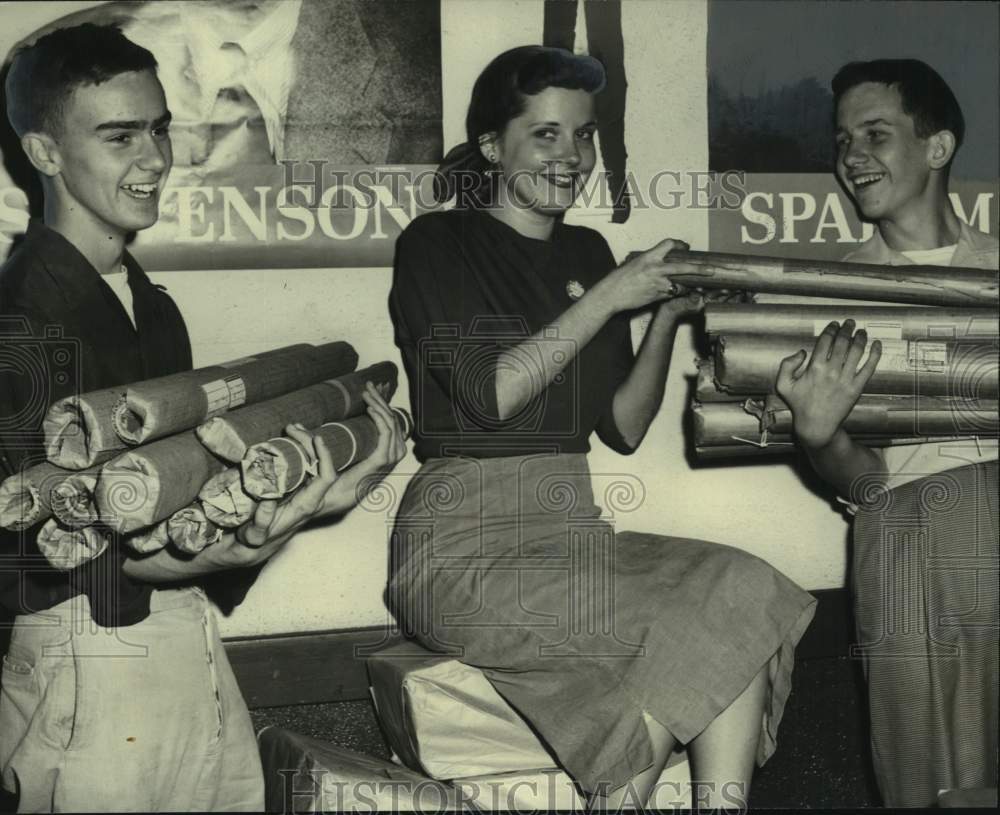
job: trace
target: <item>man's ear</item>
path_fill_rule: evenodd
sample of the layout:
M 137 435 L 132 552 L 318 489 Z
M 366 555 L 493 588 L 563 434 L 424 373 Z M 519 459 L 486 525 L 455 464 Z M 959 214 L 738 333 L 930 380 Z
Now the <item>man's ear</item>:
M 942 130 L 928 137 L 928 162 L 931 168 L 937 170 L 945 168 L 949 163 L 954 155 L 956 148 L 956 138 L 950 130 Z
M 499 163 L 499 151 L 496 143 L 497 139 L 496 133 L 491 133 L 480 135 L 478 142 L 480 151 L 484 157 L 489 163 L 494 164 Z
M 34 132 L 26 132 L 21 139 L 21 145 L 27 157 L 33 166 L 41 173 L 46 176 L 51 177 L 58 175 L 61 170 L 61 157 L 54 139 L 46 133 Z

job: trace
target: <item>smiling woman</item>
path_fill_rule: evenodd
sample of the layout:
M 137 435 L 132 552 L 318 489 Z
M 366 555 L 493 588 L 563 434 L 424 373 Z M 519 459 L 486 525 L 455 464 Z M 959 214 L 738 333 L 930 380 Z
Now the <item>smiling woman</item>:
M 432 651 L 461 646 L 461 660 L 481 669 L 500 694 L 530 722 L 575 781 L 611 804 L 646 799 L 675 742 L 690 743 L 695 779 L 707 784 L 709 806 L 732 806 L 734 790 L 745 803 L 754 762 L 769 757 L 790 683 L 793 648 L 813 615 L 814 600 L 764 562 L 727 546 L 655 535 L 615 532 L 596 503 L 587 462 L 591 434 L 625 455 L 638 447 L 661 403 L 677 322 L 702 304 L 701 295 L 678 295 L 664 258 L 679 242 L 667 239 L 618 268 L 605 240 L 593 230 L 564 224 L 563 217 L 594 167 L 594 94 L 604 86 L 599 62 L 558 49 L 525 45 L 496 57 L 476 81 L 467 119 L 467 141 L 452 151 L 439 171 L 438 194 L 457 199 L 453 210 L 417 217 L 399 239 L 390 308 L 410 384 L 419 472 L 409 484 L 396 516 L 387 599 L 404 630 Z M 650 305 L 655 313 L 638 355 L 631 352 L 629 312 Z

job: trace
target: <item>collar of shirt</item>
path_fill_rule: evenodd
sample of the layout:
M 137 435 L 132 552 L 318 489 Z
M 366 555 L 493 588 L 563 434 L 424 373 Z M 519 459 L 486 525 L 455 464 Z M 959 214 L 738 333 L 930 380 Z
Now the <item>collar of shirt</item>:
M 257 105 L 264 119 L 271 151 L 277 160 L 283 156 L 285 119 L 294 70 L 294 56 L 290 46 L 297 27 L 302 0 L 287 0 L 276 4 L 273 10 L 251 31 L 238 40 L 225 39 L 195 13 L 183 16 L 187 37 L 191 45 L 191 58 L 194 75 L 202 83 L 199 114 L 203 121 L 208 119 L 220 90 L 227 87 L 241 86 Z
M 982 267 L 989 268 L 996 265 L 996 261 L 989 262 L 997 251 L 997 239 L 970 227 L 965 222 L 960 222 L 960 234 L 955 252 L 950 265 L 956 267 Z M 880 232 L 876 229 L 872 237 L 857 249 L 846 256 L 845 261 L 885 265 L 912 265 L 914 262 L 901 253 L 890 248 L 883 239 Z
M 26 248 L 30 247 L 31 253 L 42 260 L 49 274 L 66 295 L 68 300 L 76 300 L 100 284 L 101 276 L 83 254 L 64 236 L 51 228 L 38 219 L 30 219 L 24 240 Z M 126 250 L 123 256 L 123 265 L 128 271 L 128 276 L 130 281 L 137 277 L 144 279 L 146 275 Z

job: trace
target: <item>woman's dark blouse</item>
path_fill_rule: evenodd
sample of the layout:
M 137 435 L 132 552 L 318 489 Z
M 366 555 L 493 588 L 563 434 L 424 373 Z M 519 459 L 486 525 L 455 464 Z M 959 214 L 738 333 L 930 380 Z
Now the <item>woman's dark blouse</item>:
M 562 315 L 574 302 L 571 291 L 577 295 L 590 288 L 617 265 L 602 235 L 584 227 L 557 224 L 549 241 L 528 238 L 483 211 L 455 210 L 422 215 L 399 238 L 390 305 L 396 336 L 410 383 L 411 403 L 415 421 L 415 454 L 420 461 L 441 456 L 497 457 L 545 452 L 586 453 L 594 429 L 605 443 L 622 453 L 632 452 L 612 420 L 611 399 L 633 364 L 628 317 L 622 313 L 609 320 L 555 380 L 520 413 L 501 422 L 498 417 L 495 388 L 496 363 L 502 351 L 516 346 Z M 529 370 L 539 370 L 538 355 L 560 353 L 568 343 L 553 335 L 530 345 L 525 364 Z

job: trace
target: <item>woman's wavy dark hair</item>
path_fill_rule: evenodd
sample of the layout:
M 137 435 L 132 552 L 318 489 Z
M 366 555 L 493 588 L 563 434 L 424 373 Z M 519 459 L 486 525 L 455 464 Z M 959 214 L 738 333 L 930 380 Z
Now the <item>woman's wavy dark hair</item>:
M 480 150 L 479 139 L 489 133 L 502 134 L 508 123 L 524 111 L 528 97 L 553 87 L 597 93 L 605 86 L 605 72 L 601 63 L 592 57 L 574 54 L 563 49 L 531 45 L 511 49 L 494 58 L 479 76 L 474 86 L 466 121 L 467 141 L 451 149 L 438 167 L 434 180 L 435 199 L 440 203 L 455 198 L 457 207 L 481 207 L 493 200 L 493 190 L 497 176 Z

